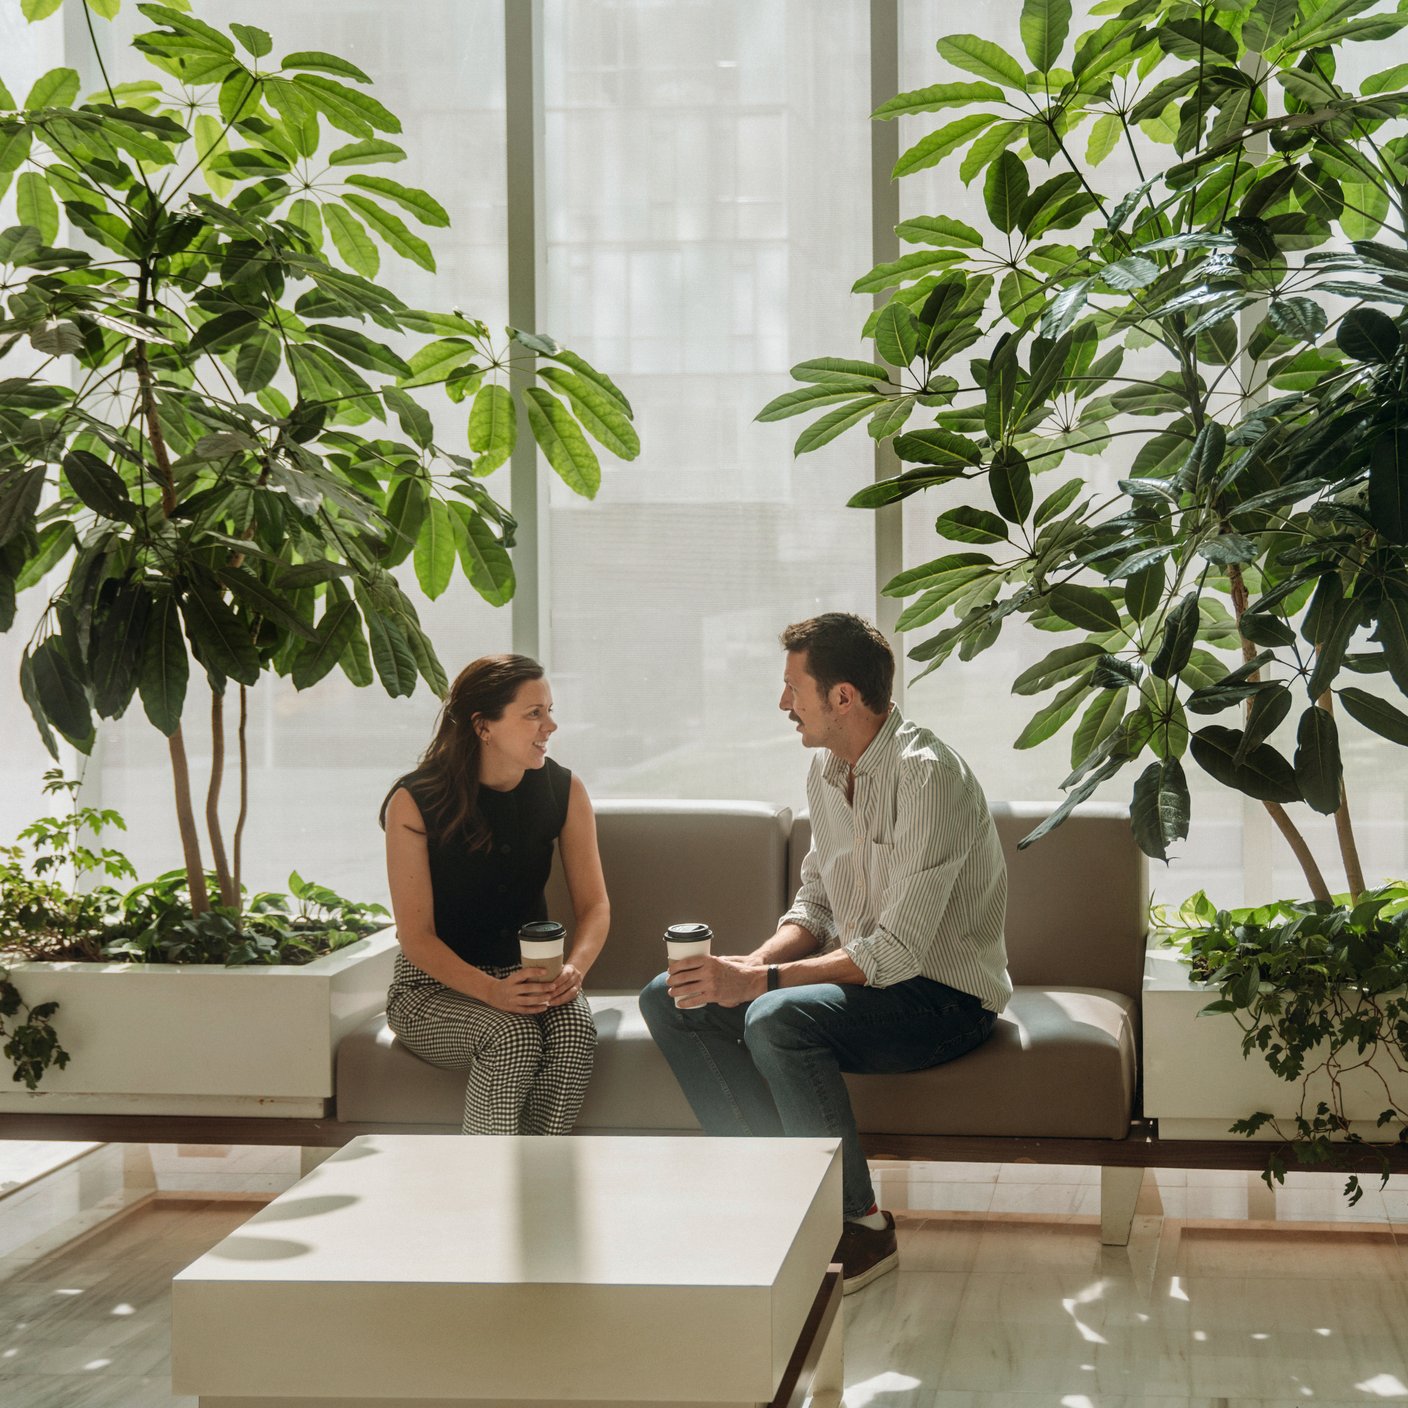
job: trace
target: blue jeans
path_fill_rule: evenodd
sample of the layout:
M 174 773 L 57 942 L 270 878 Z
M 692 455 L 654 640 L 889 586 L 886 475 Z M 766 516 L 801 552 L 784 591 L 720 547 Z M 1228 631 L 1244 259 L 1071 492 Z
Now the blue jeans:
M 842 1073 L 893 1073 L 923 1069 L 945 1063 L 979 1046 L 990 1034 L 997 1018 L 973 996 L 920 976 L 884 989 L 858 985 L 818 984 L 774 990 L 740 1007 L 675 1008 L 662 973 L 643 990 L 638 1001 L 645 1020 L 707 1135 L 837 1137 L 842 1141 L 844 1215 L 863 1216 L 876 1200 Z

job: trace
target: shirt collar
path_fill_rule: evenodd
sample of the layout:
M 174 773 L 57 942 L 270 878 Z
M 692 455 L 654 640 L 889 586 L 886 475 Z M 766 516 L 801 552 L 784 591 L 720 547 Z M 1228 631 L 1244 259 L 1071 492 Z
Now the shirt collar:
M 844 788 L 849 774 L 853 771 L 856 776 L 866 776 L 876 770 L 899 728 L 902 720 L 897 708 L 891 704 L 886 718 L 881 727 L 852 769 L 845 759 L 829 751 L 823 767 L 823 778 L 833 786 Z

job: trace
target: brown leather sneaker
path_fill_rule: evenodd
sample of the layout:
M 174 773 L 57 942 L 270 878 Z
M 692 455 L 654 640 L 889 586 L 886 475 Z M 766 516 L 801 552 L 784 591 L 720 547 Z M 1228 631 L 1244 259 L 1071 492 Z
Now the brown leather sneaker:
M 886 1226 L 882 1229 L 871 1229 L 858 1222 L 845 1221 L 834 1259 L 843 1265 L 843 1295 L 849 1295 L 897 1267 L 898 1255 L 894 1216 L 889 1211 L 883 1211 Z

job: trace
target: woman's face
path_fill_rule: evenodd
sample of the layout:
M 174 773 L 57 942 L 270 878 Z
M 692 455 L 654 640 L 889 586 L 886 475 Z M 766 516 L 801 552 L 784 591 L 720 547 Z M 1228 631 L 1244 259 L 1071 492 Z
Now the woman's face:
M 482 750 L 481 770 L 497 774 L 540 768 L 545 764 L 548 740 L 558 726 L 551 716 L 553 704 L 551 691 L 546 679 L 524 681 L 499 720 L 479 719 L 478 728 Z

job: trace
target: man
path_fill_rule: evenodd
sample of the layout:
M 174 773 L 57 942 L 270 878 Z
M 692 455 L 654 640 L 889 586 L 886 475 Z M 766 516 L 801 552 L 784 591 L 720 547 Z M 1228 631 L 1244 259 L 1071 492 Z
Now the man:
M 640 995 L 642 1014 L 707 1134 L 840 1137 L 843 1148 L 843 1233 L 837 1252 L 848 1294 L 895 1267 L 898 1259 L 893 1215 L 878 1209 L 842 1072 L 880 1073 L 924 1069 L 959 1057 L 985 1041 L 1011 994 L 1003 937 L 1006 869 L 984 794 L 965 763 L 926 729 L 903 719 L 891 703 L 894 655 L 876 628 L 852 614 L 828 613 L 788 627 L 780 638 L 787 655 L 780 709 L 796 724 L 805 746 L 819 749 L 806 782 L 814 839 L 802 866 L 800 891 L 774 934 L 748 956 L 699 956 L 655 980 Z

